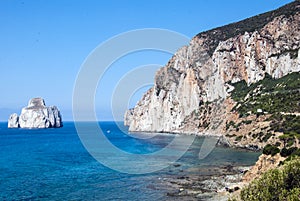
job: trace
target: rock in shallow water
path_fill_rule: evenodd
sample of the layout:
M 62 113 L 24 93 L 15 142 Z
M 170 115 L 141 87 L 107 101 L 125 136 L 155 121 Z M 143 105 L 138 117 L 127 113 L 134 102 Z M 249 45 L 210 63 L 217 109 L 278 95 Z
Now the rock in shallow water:
M 27 107 L 23 108 L 20 116 L 18 118 L 18 115 L 14 113 L 10 117 L 8 121 L 8 128 L 19 128 L 17 127 L 24 128 L 57 128 L 62 127 L 62 120 L 60 112 L 56 106 L 54 106 L 46 107 L 45 102 L 42 98 L 34 98 L 29 101 L 29 102 Z

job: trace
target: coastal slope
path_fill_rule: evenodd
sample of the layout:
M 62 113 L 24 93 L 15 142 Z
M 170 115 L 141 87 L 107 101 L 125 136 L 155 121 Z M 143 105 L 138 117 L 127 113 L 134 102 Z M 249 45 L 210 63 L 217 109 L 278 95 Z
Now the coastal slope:
M 268 127 L 269 123 L 263 123 L 272 111 L 259 108 L 241 112 L 237 110 L 237 105 L 242 104 L 241 97 L 233 98 L 233 92 L 238 95 L 240 90 L 245 90 L 237 86 L 252 87 L 265 79 L 277 80 L 293 73 L 299 74 L 300 68 L 300 26 L 300 1 L 295 1 L 276 10 L 208 31 L 200 33 L 191 40 L 188 46 L 183 47 L 177 51 L 165 66 L 156 73 L 154 86 L 145 94 L 135 107 L 126 112 L 124 120 L 130 131 L 185 133 L 200 134 L 217 133 L 227 137 L 230 144 L 234 144 L 235 138 L 239 138 L 239 143 L 245 141 L 245 145 L 249 146 L 249 142 L 235 133 L 230 136 L 230 127 L 234 127 L 231 122 L 242 122 L 249 127 Z M 244 94 L 243 98 L 256 96 L 252 94 Z M 258 146 L 262 148 L 266 142 L 264 142 Z M 293 93 L 300 94 L 296 89 Z M 262 95 L 257 88 L 257 94 Z M 256 124 L 261 121 L 261 125 Z

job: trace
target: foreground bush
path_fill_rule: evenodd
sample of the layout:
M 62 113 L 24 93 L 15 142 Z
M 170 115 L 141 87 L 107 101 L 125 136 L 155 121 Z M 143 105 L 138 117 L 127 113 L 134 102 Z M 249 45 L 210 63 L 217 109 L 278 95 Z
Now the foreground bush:
M 282 167 L 280 169 L 276 169 L 270 170 L 264 174 L 258 179 L 251 182 L 248 187 L 244 188 L 241 192 L 241 199 L 244 201 L 300 201 L 300 158 L 298 157 L 288 162 Z
M 263 150 L 263 154 L 270 155 L 274 156 L 275 155 L 280 152 L 280 149 L 275 146 L 269 144 L 265 146 Z

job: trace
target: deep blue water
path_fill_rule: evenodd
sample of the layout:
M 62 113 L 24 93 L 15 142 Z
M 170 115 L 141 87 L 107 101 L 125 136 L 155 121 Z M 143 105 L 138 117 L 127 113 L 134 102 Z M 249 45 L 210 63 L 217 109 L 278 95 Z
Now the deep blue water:
M 252 165 L 256 160 L 259 153 L 248 152 L 216 147 L 204 160 L 199 160 L 198 155 L 203 139 L 198 137 L 183 157 L 175 163 L 180 165 L 178 168 L 172 165 L 160 171 L 147 174 L 137 175 L 127 174 L 121 173 L 106 167 L 94 159 L 84 147 L 81 142 L 77 134 L 74 123 L 70 122 L 65 122 L 63 128 L 55 129 L 7 129 L 7 123 L 0 123 L 0 200 L 164 200 L 166 197 L 166 193 L 163 189 L 153 188 L 158 178 L 170 175 L 177 175 L 184 174 L 185 170 L 190 170 L 201 167 L 204 169 L 211 167 L 226 165 Z M 134 153 L 151 153 L 157 151 L 166 146 L 173 137 L 172 135 L 164 135 L 154 138 L 144 140 L 133 138 L 120 131 L 114 122 L 101 122 L 100 124 L 103 130 L 111 132 L 106 134 L 110 141 L 116 146 L 127 152 Z M 205 174 L 204 172 L 198 171 L 193 174 Z M 88 127 L 90 123 L 81 123 Z

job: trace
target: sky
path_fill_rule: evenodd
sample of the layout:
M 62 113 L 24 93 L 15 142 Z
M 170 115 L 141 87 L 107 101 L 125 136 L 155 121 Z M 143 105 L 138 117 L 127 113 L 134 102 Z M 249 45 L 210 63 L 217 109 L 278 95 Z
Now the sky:
M 132 30 L 150 28 L 166 29 L 177 32 L 191 38 L 200 32 L 224 25 L 275 9 L 293 1 L 289 0 L 247 0 L 243 1 L 237 0 L 188 0 L 184 1 L 166 0 L 162 1 L 156 0 L 151 1 L 107 0 L 100 1 L 94 0 L 53 0 L 49 1 L 37 0 L 0 0 L 0 89 L 1 93 L 0 106 L 0 121 L 7 121 L 10 113 L 20 113 L 22 107 L 26 106 L 30 98 L 37 97 L 43 97 L 48 105 L 55 105 L 60 109 L 65 121 L 72 120 L 72 101 L 74 85 L 78 74 L 84 62 L 88 56 L 96 47 L 115 36 Z M 149 50 L 128 55 L 114 63 L 107 74 L 102 86 L 102 90 L 95 91 L 95 109 L 99 120 L 111 120 L 111 94 L 120 79 L 137 66 L 152 64 L 157 64 L 157 68 L 166 64 L 172 55 L 169 53 Z M 126 101 L 129 107 L 133 107 L 143 94 L 151 85 L 141 86 L 129 100 L 122 100 L 122 97 L 118 98 L 119 102 Z M 154 79 L 155 73 L 144 72 L 146 76 Z M 120 114 L 125 112 L 120 110 Z

